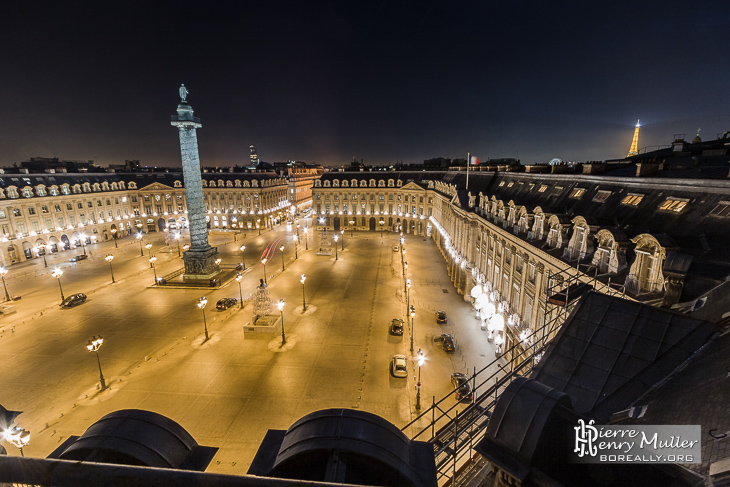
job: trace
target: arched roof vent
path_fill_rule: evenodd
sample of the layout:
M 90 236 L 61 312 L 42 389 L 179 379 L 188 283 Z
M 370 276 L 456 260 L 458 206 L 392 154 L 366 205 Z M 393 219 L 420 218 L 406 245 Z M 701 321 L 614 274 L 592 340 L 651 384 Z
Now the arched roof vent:
M 385 486 L 414 487 L 436 486 L 435 458 L 432 444 L 410 440 L 395 426 L 379 416 L 359 410 L 341 409 L 326 409 L 309 414 L 292 425 L 287 431 L 269 430 L 256 455 L 248 473 L 260 476 L 315 481 L 322 481 Z
M 132 409 L 116 411 L 106 415 L 92 425 L 79 437 L 72 436 L 48 457 L 57 459 L 117 464 L 204 471 L 218 448 L 200 447 L 190 434 L 177 423 L 166 417 L 154 412 Z

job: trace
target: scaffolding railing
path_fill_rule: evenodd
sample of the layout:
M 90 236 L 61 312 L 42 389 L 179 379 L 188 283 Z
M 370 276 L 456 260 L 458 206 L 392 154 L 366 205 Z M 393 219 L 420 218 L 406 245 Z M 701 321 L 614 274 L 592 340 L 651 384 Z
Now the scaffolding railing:
M 455 399 L 457 389 L 436 402 L 435 396 L 430 406 L 401 429 L 410 432 L 413 440 L 426 441 L 433 444 L 439 485 L 457 486 L 473 477 L 474 466 L 483 463 L 474 448 L 484 436 L 496 403 L 504 389 L 517 377 L 529 375 L 544 353 L 545 349 L 567 319 L 582 295 L 593 289 L 607 295 L 622 296 L 622 292 L 597 280 L 596 266 L 579 264 L 546 274 L 542 325 L 523 340 L 516 343 L 497 358 L 479 370 L 475 370 L 469 378 L 473 390 L 472 401 L 466 404 Z
M 426 441 L 433 444 L 439 485 L 454 484 L 463 475 L 468 474 L 477 459 L 474 448 L 483 437 L 499 396 L 515 377 L 528 375 L 541 356 L 544 348 L 536 338 L 542 330 L 542 326 L 525 339 L 525 341 L 517 343 L 480 370 L 475 370 L 469 379 L 472 385 L 472 401 L 468 404 L 455 400 L 456 390 L 437 401 L 433 398 L 432 405 L 403 427 L 402 431 L 417 428 L 411 437 L 413 440 Z M 512 356 L 510 361 L 506 362 L 500 357 Z M 426 426 L 421 425 L 426 420 Z

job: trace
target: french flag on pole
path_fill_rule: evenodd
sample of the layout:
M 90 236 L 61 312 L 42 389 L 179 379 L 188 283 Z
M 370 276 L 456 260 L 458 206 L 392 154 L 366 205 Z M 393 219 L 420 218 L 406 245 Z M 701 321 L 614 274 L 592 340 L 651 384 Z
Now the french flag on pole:
M 475 166 L 479 165 L 479 158 L 475 156 L 471 156 L 469 161 L 469 165 L 475 165 Z

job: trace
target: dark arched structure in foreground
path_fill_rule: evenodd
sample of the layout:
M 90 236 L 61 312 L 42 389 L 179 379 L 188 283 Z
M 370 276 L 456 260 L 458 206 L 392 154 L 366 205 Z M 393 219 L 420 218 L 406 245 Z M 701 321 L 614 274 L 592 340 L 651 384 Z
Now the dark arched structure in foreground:
M 309 414 L 292 425 L 287 431 L 269 430 L 257 453 L 248 473 L 259 476 L 340 483 L 408 487 L 437 486 L 433 446 L 428 443 L 409 440 L 399 429 L 379 416 L 358 410 L 340 409 L 326 409 Z
M 128 409 L 113 412 L 103 417 L 88 428 L 80 437 L 72 436 L 48 457 L 50 458 L 116 464 L 204 471 L 218 448 L 201 447 L 186 430 L 174 421 L 157 413 L 142 410 Z

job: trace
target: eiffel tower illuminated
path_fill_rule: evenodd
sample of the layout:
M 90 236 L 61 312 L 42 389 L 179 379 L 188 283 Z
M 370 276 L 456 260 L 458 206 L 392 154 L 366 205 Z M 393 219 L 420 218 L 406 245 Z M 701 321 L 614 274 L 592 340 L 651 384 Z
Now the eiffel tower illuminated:
M 638 119 L 635 128 L 635 130 L 631 146 L 629 151 L 627 157 L 630 157 L 638 154 L 638 141 L 640 125 L 640 121 Z

